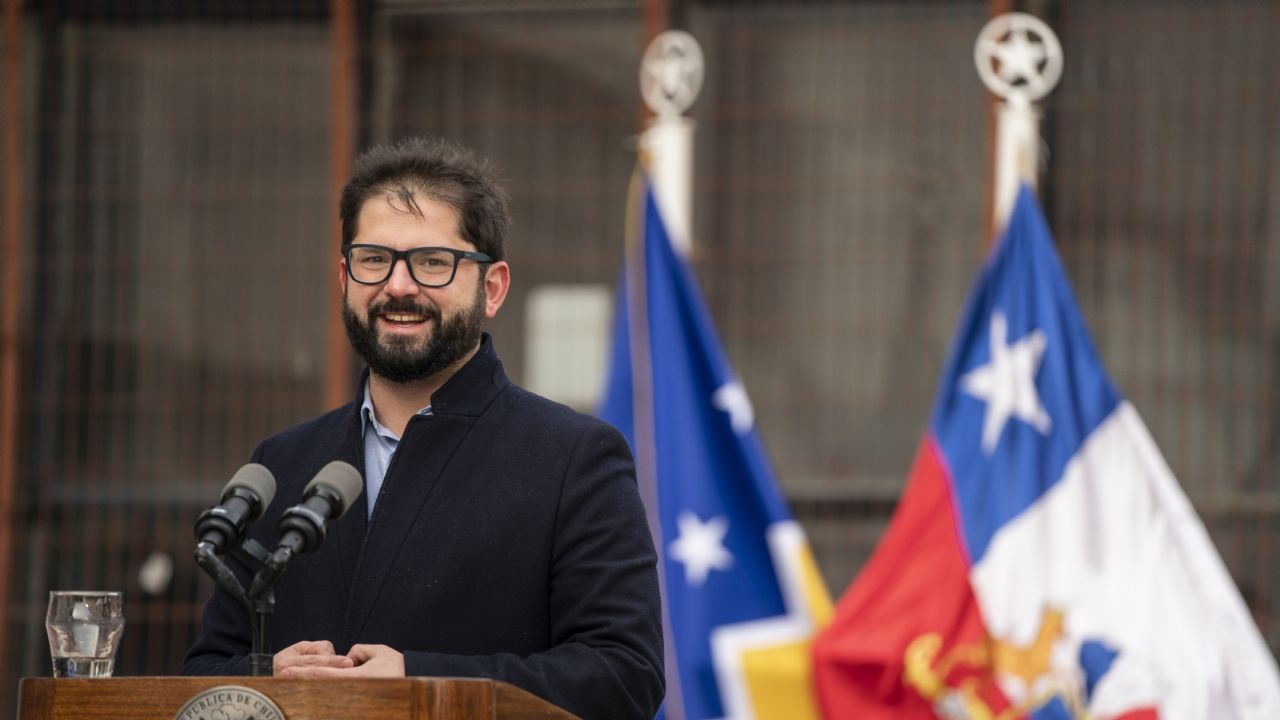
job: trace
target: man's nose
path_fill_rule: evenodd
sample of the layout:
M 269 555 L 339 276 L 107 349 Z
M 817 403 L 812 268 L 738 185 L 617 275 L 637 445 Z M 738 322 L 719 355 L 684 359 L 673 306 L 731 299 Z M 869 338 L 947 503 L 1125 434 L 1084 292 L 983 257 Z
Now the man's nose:
M 409 296 L 418 294 L 420 287 L 412 276 L 406 259 L 398 259 L 395 263 L 386 284 L 386 289 L 388 293 L 396 297 Z

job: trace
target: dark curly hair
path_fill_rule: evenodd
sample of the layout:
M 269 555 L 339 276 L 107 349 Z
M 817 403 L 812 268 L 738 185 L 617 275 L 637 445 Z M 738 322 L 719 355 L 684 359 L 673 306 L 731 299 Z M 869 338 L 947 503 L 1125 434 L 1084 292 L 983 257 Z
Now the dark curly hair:
M 491 161 L 466 147 L 442 138 L 415 138 L 404 139 L 392 146 L 377 145 L 360 155 L 355 162 L 352 175 L 342 192 L 339 208 L 343 245 L 354 242 L 359 214 L 367 200 L 380 195 L 389 195 L 408 211 L 421 216 L 413 195 L 419 193 L 453 207 L 458 213 L 462 238 L 495 260 L 505 260 L 505 241 L 510 223 L 507 195 L 495 178 L 497 170 Z

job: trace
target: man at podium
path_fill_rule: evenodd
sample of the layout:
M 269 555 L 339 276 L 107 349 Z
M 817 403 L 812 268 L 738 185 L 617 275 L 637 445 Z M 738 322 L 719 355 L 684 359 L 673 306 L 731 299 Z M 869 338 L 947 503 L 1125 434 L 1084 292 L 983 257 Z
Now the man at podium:
M 252 456 L 277 478 L 277 497 L 249 534 L 268 548 L 275 546 L 275 525 L 284 509 L 301 499 L 305 484 L 329 461 L 345 460 L 364 474 L 365 491 L 329 531 L 317 551 L 295 557 L 276 583 L 271 632 L 274 673 L 284 677 L 481 676 L 513 683 L 585 718 L 652 718 L 664 694 L 662 635 L 655 555 L 627 443 L 613 427 L 519 388 L 508 379 L 483 321 L 497 315 L 511 286 L 504 245 L 509 224 L 506 196 L 481 157 L 448 141 L 411 139 L 392 147 L 377 147 L 360 156 L 340 201 L 343 246 L 338 268 L 347 336 L 367 365 L 349 404 L 263 440 Z M 251 644 L 249 610 L 220 588 L 206 604 L 201 634 L 185 659 L 184 674 L 245 675 Z M 252 569 L 228 553 L 225 559 L 246 586 Z

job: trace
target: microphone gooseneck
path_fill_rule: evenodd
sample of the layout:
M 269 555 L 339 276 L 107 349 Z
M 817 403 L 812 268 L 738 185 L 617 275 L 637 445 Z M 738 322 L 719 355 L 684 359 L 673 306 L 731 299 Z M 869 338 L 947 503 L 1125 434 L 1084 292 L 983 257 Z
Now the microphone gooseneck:
M 249 600 L 260 596 L 272 587 L 293 556 L 314 551 L 324 539 L 327 525 L 338 519 L 352 506 L 363 490 L 363 477 L 351 464 L 334 460 L 322 468 L 304 489 L 302 502 L 284 511 L 277 525 L 279 539 L 276 547 L 254 579 L 248 593 Z

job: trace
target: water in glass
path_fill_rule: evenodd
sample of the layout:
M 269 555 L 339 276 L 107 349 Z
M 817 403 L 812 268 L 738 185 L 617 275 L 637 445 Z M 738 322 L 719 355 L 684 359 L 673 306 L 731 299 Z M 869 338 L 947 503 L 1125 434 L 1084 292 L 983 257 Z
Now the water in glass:
M 121 592 L 74 592 L 56 591 L 51 593 L 46 625 L 55 677 L 110 677 L 113 671 L 114 659 L 124 627 Z

